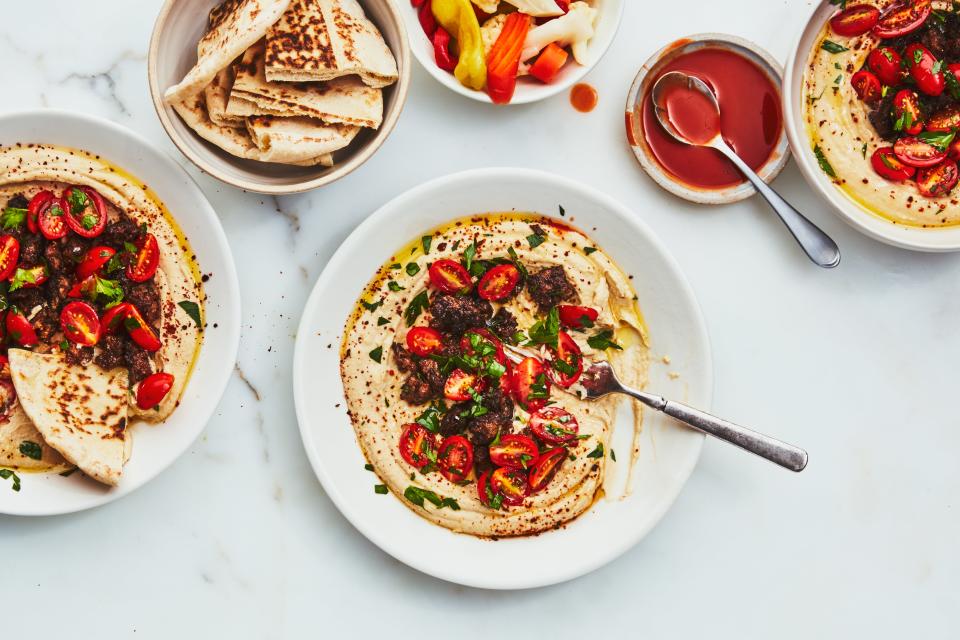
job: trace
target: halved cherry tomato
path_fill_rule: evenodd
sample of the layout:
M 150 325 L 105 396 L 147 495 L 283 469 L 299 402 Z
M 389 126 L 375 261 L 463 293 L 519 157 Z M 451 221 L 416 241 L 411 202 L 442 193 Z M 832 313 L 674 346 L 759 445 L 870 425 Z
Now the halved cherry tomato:
M 898 182 L 912 178 L 916 171 L 914 167 L 904 164 L 896 157 L 893 147 L 886 147 L 876 150 L 871 159 L 871 163 L 875 171 L 881 176 L 891 181 Z
M 7 313 L 5 322 L 8 336 L 15 342 L 20 345 L 26 347 L 31 347 L 36 346 L 39 342 L 35 331 L 29 320 L 16 308 L 11 308 Z
M 66 304 L 62 310 L 60 316 L 61 327 L 65 337 L 73 343 L 83 346 L 94 346 L 98 342 L 100 335 L 100 321 L 94 308 L 86 302 L 78 301 L 73 301 Z
M 931 144 L 913 136 L 899 138 L 894 146 L 894 154 L 904 163 L 914 167 L 921 168 L 937 165 L 946 158 L 946 150 L 942 150 Z
M 5 280 L 12 276 L 16 268 L 19 257 L 20 244 L 16 238 L 10 235 L 4 235 L 0 237 L 0 280 Z
M 70 229 L 79 235 L 86 238 L 92 238 L 101 234 L 106 226 L 108 216 L 105 202 L 100 194 L 95 190 L 87 186 L 71 186 L 64 190 L 62 197 L 66 213 L 65 220 Z
M 907 89 L 899 91 L 895 96 L 893 103 L 893 116 L 895 120 L 895 126 L 906 135 L 916 135 L 923 130 L 925 120 L 920 105 L 919 95 L 914 91 Z
M 530 417 L 529 425 L 534 434 L 543 441 L 556 444 L 565 444 L 576 440 L 579 429 L 578 421 L 571 413 L 559 407 L 551 406 L 539 410 Z
M 575 329 L 591 327 L 598 317 L 599 314 L 597 310 L 589 307 L 568 305 L 558 305 L 559 319 L 563 325 Z
M 901 65 L 901 57 L 892 47 L 880 47 L 872 51 L 867 58 L 867 65 L 884 85 L 895 86 L 901 82 L 904 76 L 904 71 Z
M 955 106 L 951 106 L 940 110 L 932 115 L 928 120 L 925 127 L 929 131 L 947 133 L 956 130 L 960 130 L 960 107 Z
M 561 330 L 558 334 L 558 345 L 556 349 L 550 348 L 552 356 L 550 363 L 549 374 L 553 383 L 564 388 L 570 387 L 581 376 L 583 369 L 583 360 L 580 348 L 569 334 Z
M 530 491 L 527 474 L 520 470 L 501 467 L 492 472 L 489 480 L 491 491 L 503 495 L 503 505 L 516 506 L 522 504 L 524 499 L 528 496 Z
M 414 423 L 408 423 L 400 435 L 399 448 L 402 458 L 413 467 L 420 469 L 427 465 L 436 450 L 436 436 L 421 425 Z
M 475 355 L 476 351 L 473 346 L 473 341 L 470 337 L 473 333 L 482 339 L 478 346 L 481 350 L 483 342 L 487 342 L 493 346 L 495 350 L 494 355 L 495 360 L 501 364 L 506 365 L 508 361 L 501 342 L 486 328 L 479 327 L 469 329 L 464 333 L 460 343 L 461 350 L 468 355 Z
M 879 79 L 872 72 L 865 70 L 861 70 L 853 75 L 851 79 L 851 83 L 859 98 L 865 102 L 872 103 L 879 101 L 882 96 L 882 86 Z
M 408 332 L 406 338 L 406 343 L 409 350 L 414 354 L 422 357 L 426 357 L 438 351 L 443 348 L 442 336 L 439 332 L 431 328 L 425 327 L 415 327 Z
M 101 319 L 101 331 L 102 335 L 112 334 L 119 330 L 123 325 L 127 315 L 132 307 L 131 303 L 123 302 L 105 311 Z
M 545 406 L 549 398 L 550 382 L 546 375 L 546 368 L 540 360 L 532 357 L 527 357 L 514 367 L 511 378 L 512 395 L 517 402 L 526 408 L 528 412 L 532 413 Z
M 908 68 L 920 91 L 930 96 L 938 96 L 942 94 L 945 88 L 945 79 L 942 70 L 942 65 L 928 49 L 921 44 L 917 43 L 908 46 L 905 51 L 904 58 Z
M 154 235 L 150 233 L 146 233 L 136 242 L 137 252 L 133 261 L 127 265 L 126 270 L 127 277 L 134 282 L 144 282 L 153 277 L 158 267 L 159 261 L 159 249 L 157 241 Z
M 503 501 L 503 496 L 495 493 L 492 489 L 490 483 L 491 472 L 487 471 L 480 476 L 477 482 L 477 490 L 478 498 L 483 505 L 489 508 L 499 509 Z
M 497 466 L 519 469 L 527 469 L 531 463 L 539 456 L 539 450 L 533 439 L 527 436 L 516 434 L 501 435 L 494 443 L 489 444 L 490 460 Z
M 15 279 L 20 277 L 20 287 L 25 289 L 38 287 L 47 281 L 49 276 L 46 266 L 41 264 L 33 267 L 16 269 L 12 277 Z
M 102 267 L 115 255 L 116 251 L 109 246 L 95 246 L 88 250 L 83 259 L 77 267 L 76 274 L 79 279 L 84 279 L 99 272 Z
M 452 371 L 445 382 L 444 389 L 444 394 L 447 399 L 458 402 L 466 401 L 472 399 L 471 388 L 476 393 L 481 394 L 486 385 L 485 381 L 475 374 L 467 372 L 458 368 Z
M 530 75 L 547 84 L 551 83 L 555 78 L 567 61 L 569 56 L 567 51 L 555 43 L 550 43 L 541 53 L 529 70 Z
M 952 160 L 956 161 L 960 160 L 960 137 L 957 137 L 950 145 L 948 149 L 948 158 Z
M 556 471 L 561 465 L 567 455 L 566 449 L 562 447 L 558 447 L 544 452 L 533 464 L 530 470 L 529 476 L 530 492 L 535 493 L 545 488 L 549 483 Z
M 846 37 L 855 37 L 868 32 L 876 26 L 880 19 L 880 10 L 873 6 L 865 4 L 852 5 L 834 16 L 830 21 L 831 29 L 835 34 Z
M 888 7 L 881 15 L 880 19 L 873 29 L 873 35 L 884 39 L 902 36 L 915 30 L 922 26 L 931 13 L 932 9 L 932 0 L 901 0 Z
M 154 352 L 160 349 L 161 344 L 155 333 L 143 319 L 141 315 L 134 305 L 130 305 L 124 316 L 123 324 L 131 338 L 135 342 L 142 348 L 150 352 Z
M 950 159 L 936 166 L 918 170 L 916 178 L 917 186 L 920 193 L 926 197 L 934 198 L 946 196 L 956 187 L 960 174 L 957 163 Z
M 431 284 L 439 290 L 449 294 L 468 294 L 472 288 L 472 280 L 470 275 L 462 265 L 450 259 L 441 259 L 433 263 L 429 268 L 428 273 Z
M 40 232 L 46 239 L 51 240 L 62 238 L 69 232 L 65 220 L 67 205 L 63 199 L 55 199 L 44 205 L 38 210 L 37 225 Z
M 477 286 L 477 292 L 480 298 L 492 301 L 500 301 L 511 295 L 519 282 L 521 275 L 517 267 L 512 264 L 503 264 L 492 268 L 483 275 Z
M 444 438 L 437 455 L 437 463 L 441 474 L 448 480 L 455 483 L 463 482 L 473 470 L 474 453 L 472 444 L 465 437 L 456 435 Z
M 43 190 L 33 196 L 28 205 L 27 225 L 30 232 L 35 234 L 39 232 L 38 219 L 39 213 L 47 208 L 58 199 L 51 191 Z
M 159 372 L 151 375 L 144 379 L 140 384 L 136 394 L 136 399 L 137 405 L 140 409 L 147 410 L 158 407 L 159 405 L 169 392 L 173 385 L 174 381 L 174 376 L 168 373 L 163 372 Z
M 96 275 L 91 275 L 75 283 L 67 293 L 67 297 L 72 298 L 87 298 L 91 296 L 96 284 Z

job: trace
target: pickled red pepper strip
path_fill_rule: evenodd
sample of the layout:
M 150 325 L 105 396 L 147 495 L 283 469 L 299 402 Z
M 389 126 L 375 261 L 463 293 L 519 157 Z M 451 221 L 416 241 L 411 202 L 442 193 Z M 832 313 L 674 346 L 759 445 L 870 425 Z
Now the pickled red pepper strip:
M 494 103 L 499 104 L 506 104 L 510 102 L 515 90 L 520 57 L 527 33 L 532 23 L 532 17 L 519 11 L 509 15 L 499 36 L 491 49 L 487 59 L 487 91 Z
M 462 85 L 477 90 L 484 90 L 487 77 L 482 38 L 478 19 L 474 12 L 471 0 L 432 0 L 432 10 L 437 23 L 451 36 L 455 35 L 459 50 L 459 58 L 453 73 Z
M 419 0 L 421 3 L 418 9 L 418 19 L 422 28 L 427 36 L 432 39 L 437 29 L 437 24 L 432 12 L 431 3 L 427 0 Z
M 457 65 L 458 60 L 453 55 L 450 50 L 451 36 L 443 27 L 436 27 L 432 38 L 436 63 L 438 67 L 446 71 L 453 72 Z

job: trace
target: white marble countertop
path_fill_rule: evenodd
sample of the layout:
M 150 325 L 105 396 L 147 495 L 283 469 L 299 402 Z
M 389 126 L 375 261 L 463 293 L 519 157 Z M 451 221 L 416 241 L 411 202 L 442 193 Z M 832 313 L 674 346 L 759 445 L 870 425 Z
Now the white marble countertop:
M 925 255 L 886 247 L 856 233 L 813 197 L 792 163 L 775 185 L 837 240 L 845 256 L 832 273 L 811 266 L 760 200 L 712 209 L 685 204 L 659 190 L 641 171 L 623 141 L 623 99 L 639 64 L 666 41 L 709 30 L 753 38 L 782 61 L 812 6 L 809 0 L 695 0 L 679 12 L 646 0 L 629 0 L 623 27 L 609 54 L 587 79 L 600 90 L 600 107 L 588 116 L 574 112 L 563 95 L 539 105 L 498 110 L 454 96 L 416 66 L 411 96 L 397 129 L 378 155 L 349 177 L 318 192 L 275 200 L 243 193 L 198 173 L 164 135 L 149 99 L 145 67 L 148 37 L 161 0 L 34 0 L 28 3 L 6 1 L 0 11 L 1 110 L 56 107 L 97 114 L 136 130 L 173 155 L 197 180 L 221 217 L 238 262 L 244 327 L 237 372 L 203 438 L 169 470 L 133 495 L 105 507 L 70 516 L 35 519 L 0 517 L 0 607 L 5 637 L 208 637 L 277 638 L 327 635 L 420 637 L 437 633 L 466 638 L 501 634 L 571 637 L 577 632 L 615 637 L 807 637 L 954 638 L 960 602 L 960 421 L 952 404 L 960 358 L 960 255 Z M 291 364 L 297 322 L 309 290 L 335 248 L 364 217 L 395 195 L 425 180 L 459 169 L 511 164 L 545 169 L 596 185 L 630 206 L 657 231 L 680 262 L 702 303 L 716 354 L 715 412 L 808 447 L 812 462 L 802 475 L 793 475 L 709 440 L 698 467 L 672 510 L 642 543 L 610 565 L 586 577 L 552 588 L 516 593 L 479 592 L 434 580 L 401 565 L 362 538 L 327 500 L 304 455 L 293 411 Z

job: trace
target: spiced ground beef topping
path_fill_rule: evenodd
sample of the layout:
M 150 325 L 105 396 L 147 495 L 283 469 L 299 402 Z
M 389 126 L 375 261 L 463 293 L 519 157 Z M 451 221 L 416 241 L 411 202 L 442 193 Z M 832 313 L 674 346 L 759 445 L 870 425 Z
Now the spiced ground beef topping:
M 576 291 L 567 277 L 563 267 L 558 265 L 540 271 L 529 276 L 527 283 L 528 291 L 532 299 L 543 309 L 549 309 L 564 301 L 572 300 L 576 295 Z
M 461 296 L 449 294 L 438 293 L 431 299 L 430 306 L 431 321 L 430 326 L 439 330 L 449 332 L 459 337 L 470 327 L 485 326 L 486 322 L 493 314 L 493 309 L 490 302 L 469 296 Z
M 504 341 L 511 341 L 512 337 L 518 332 L 518 323 L 514 315 L 503 306 L 496 313 L 490 321 L 488 325 L 493 332 Z

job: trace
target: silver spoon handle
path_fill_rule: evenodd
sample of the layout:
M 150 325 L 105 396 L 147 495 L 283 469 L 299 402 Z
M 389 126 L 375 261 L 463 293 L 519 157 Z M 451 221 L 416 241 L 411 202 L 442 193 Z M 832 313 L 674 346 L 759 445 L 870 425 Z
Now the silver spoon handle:
M 817 265 L 826 268 L 832 268 L 838 265 L 841 258 L 838 246 L 831 238 L 772 189 L 719 137 L 714 146 L 732 161 L 767 201 L 780 218 L 809 258 Z
M 725 441 L 742 449 L 766 459 L 787 469 L 797 472 L 804 470 L 808 460 L 807 452 L 797 447 L 722 419 L 679 402 L 667 400 L 659 396 L 624 387 L 623 391 L 647 405 L 668 415 L 704 433 Z

